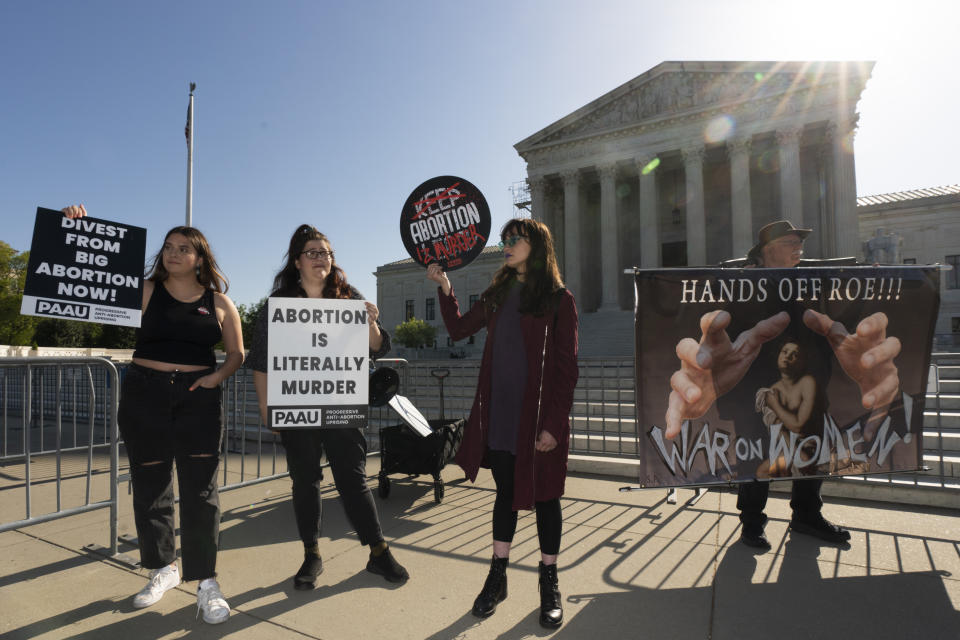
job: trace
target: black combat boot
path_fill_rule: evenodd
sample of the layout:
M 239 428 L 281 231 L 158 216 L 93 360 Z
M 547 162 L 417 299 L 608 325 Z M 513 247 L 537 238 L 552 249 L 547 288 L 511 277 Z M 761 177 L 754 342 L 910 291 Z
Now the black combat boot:
M 557 564 L 547 565 L 539 562 L 539 588 L 541 603 L 539 622 L 542 627 L 549 628 L 557 628 L 562 624 L 563 614 L 561 599 L 561 595 L 558 589 Z
M 508 563 L 508 558 L 499 558 L 495 556 L 491 560 L 490 570 L 480 593 L 475 600 L 472 610 L 473 615 L 480 618 L 486 618 L 494 613 L 498 603 L 504 600 L 507 596 L 507 585 L 506 570 Z

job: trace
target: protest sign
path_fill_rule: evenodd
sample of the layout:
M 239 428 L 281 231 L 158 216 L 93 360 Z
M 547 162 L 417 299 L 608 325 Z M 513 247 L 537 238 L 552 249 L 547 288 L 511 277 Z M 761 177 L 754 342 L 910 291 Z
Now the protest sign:
M 58 211 L 38 207 L 20 314 L 136 327 L 140 327 L 146 236 L 145 228 L 90 217 L 70 219 Z
M 297 298 L 268 298 L 268 362 L 267 381 L 268 427 L 275 429 L 365 427 L 367 418 L 369 367 L 369 333 L 365 303 L 360 300 Z
M 491 222 L 490 211 L 485 199 L 478 188 L 465 179 L 453 176 L 439 176 L 426 181 L 413 190 L 403 206 L 400 222 L 401 237 L 408 253 L 416 262 L 424 266 L 437 262 L 449 271 L 464 267 L 476 258 L 482 251 L 489 236 Z
M 778 269 L 676 269 L 636 271 L 635 368 L 639 449 L 641 461 L 640 481 L 643 486 L 680 486 L 759 479 L 816 477 L 915 470 L 922 464 L 922 421 L 928 368 L 939 301 L 939 272 L 937 266 L 851 267 Z M 716 361 L 684 371 L 699 384 L 706 402 L 683 415 L 681 433 L 669 441 L 665 436 L 672 375 L 683 368 L 677 353 L 691 347 L 698 353 L 703 315 L 719 310 L 730 314 L 726 332 L 738 357 L 723 358 L 722 336 L 714 336 Z M 857 343 L 871 346 L 870 341 L 856 336 L 845 340 L 869 316 L 873 322 L 886 320 L 885 336 L 899 339 L 900 352 L 887 367 L 865 367 Z M 880 379 L 892 381 L 893 402 L 880 408 L 864 409 L 864 395 Z M 781 327 L 764 343 L 754 330 L 758 322 L 770 320 L 764 327 Z M 810 310 L 829 316 L 820 326 L 830 328 L 826 335 L 814 330 L 816 317 Z

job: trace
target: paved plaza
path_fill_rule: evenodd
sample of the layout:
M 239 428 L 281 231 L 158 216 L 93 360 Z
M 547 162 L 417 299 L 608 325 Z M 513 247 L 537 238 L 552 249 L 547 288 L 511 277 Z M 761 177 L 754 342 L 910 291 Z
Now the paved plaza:
M 321 548 L 325 569 L 314 592 L 294 591 L 291 578 L 303 558 L 291 511 L 289 480 L 279 479 L 223 493 L 222 547 L 217 564 L 222 588 L 234 612 L 226 623 L 211 627 L 196 618 L 195 583 L 183 584 L 152 607 L 134 611 L 130 597 L 144 585 L 146 572 L 84 551 L 85 545 L 108 543 L 107 510 L 87 513 L 0 534 L 0 637 L 12 639 L 247 638 L 391 639 L 514 638 L 553 636 L 560 638 L 652 638 L 705 639 L 880 638 L 957 639 L 960 618 L 960 511 L 828 497 L 825 516 L 852 529 L 850 548 L 839 549 L 788 531 L 788 495 L 772 493 L 767 531 L 774 550 L 758 556 L 740 543 L 734 492 L 714 489 L 692 505 L 693 490 L 680 490 L 678 504 L 668 504 L 666 489 L 620 492 L 627 481 L 578 475 L 568 480 L 559 571 L 566 623 L 553 632 L 538 627 L 537 547 L 534 516 L 522 513 L 508 571 L 509 595 L 492 617 L 479 621 L 468 612 L 489 567 L 493 482 L 485 470 L 476 485 L 460 480 L 458 467 L 445 469 L 446 494 L 442 504 L 434 504 L 432 482 L 394 476 L 390 497 L 377 500 L 387 540 L 412 577 L 400 587 L 364 571 L 367 553 L 350 530 L 332 483 L 326 486 Z M 20 519 L 14 496 L 23 494 L 22 478 L 0 468 L 0 520 Z M 126 484 L 121 485 L 120 535 L 135 535 Z M 35 514 L 52 504 L 53 482 L 34 487 Z M 62 491 L 65 506 L 85 490 L 82 478 L 65 481 Z M 121 553 L 136 560 L 137 548 L 121 543 Z M 375 486 L 378 460 L 373 457 L 367 469 Z M 94 476 L 94 491 L 103 491 L 104 476 Z

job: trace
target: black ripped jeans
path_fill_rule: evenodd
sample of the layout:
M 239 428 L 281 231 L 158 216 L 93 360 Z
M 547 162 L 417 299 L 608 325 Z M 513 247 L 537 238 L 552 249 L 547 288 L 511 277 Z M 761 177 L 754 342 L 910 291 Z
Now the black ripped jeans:
M 174 515 L 173 464 L 176 463 L 180 504 L 180 518 L 183 580 L 200 580 L 216 576 L 216 560 L 219 538 L 220 511 L 217 478 L 222 433 L 220 388 L 188 390 L 197 379 L 210 373 L 213 369 L 191 372 L 162 372 L 132 364 L 122 384 L 118 413 L 118 423 L 127 451 L 133 488 L 133 505 L 142 567 L 156 569 L 171 564 L 176 558 Z

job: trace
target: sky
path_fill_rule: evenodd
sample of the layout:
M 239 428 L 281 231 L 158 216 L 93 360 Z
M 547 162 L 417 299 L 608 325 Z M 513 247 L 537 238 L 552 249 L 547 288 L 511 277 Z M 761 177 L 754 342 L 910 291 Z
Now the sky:
M 3 0 L 0 8 L 0 239 L 20 250 L 29 250 L 35 210 L 84 203 L 90 215 L 148 228 L 147 256 L 156 253 L 167 230 L 185 221 L 187 147 L 183 133 L 190 82 L 196 82 L 193 222 L 209 239 L 237 304 L 252 304 L 267 294 L 294 228 L 306 221 L 327 234 L 351 283 L 369 298 L 376 297 L 375 267 L 407 257 L 399 235 L 399 211 L 413 188 L 429 178 L 452 173 L 479 186 L 491 207 L 494 231 L 514 214 L 510 185 L 526 178 L 525 164 L 512 145 L 666 60 L 871 60 L 877 63 L 859 104 L 860 120 L 855 145 L 859 196 L 960 183 L 957 155 L 960 146 L 957 32 L 960 3 L 864 1 L 604 0 L 420 1 L 253 1 Z

